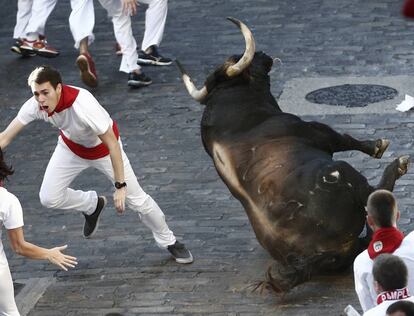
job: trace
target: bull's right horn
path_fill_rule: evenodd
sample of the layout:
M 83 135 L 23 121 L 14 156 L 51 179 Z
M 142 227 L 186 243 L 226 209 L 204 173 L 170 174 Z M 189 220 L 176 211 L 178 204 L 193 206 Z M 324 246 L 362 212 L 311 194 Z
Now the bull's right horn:
M 193 82 L 191 78 L 187 73 L 181 64 L 177 59 L 176 61 L 177 65 L 182 75 L 182 79 L 188 92 L 196 101 L 200 102 L 207 96 L 208 92 L 206 87 L 204 85 L 201 89 L 197 89 Z
M 245 39 L 246 46 L 245 51 L 243 55 L 239 61 L 235 64 L 227 68 L 226 73 L 227 77 L 232 77 L 236 76 L 242 72 L 242 71 L 248 67 L 253 59 L 255 52 L 255 43 L 254 38 L 250 30 L 245 24 L 238 20 L 231 17 L 226 18 L 238 26 L 242 33 Z

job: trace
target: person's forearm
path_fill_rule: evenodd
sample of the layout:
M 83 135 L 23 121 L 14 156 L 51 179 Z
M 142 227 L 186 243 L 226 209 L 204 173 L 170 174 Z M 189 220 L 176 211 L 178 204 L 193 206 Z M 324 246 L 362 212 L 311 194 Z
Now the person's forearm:
M 4 132 L 3 132 L 1 133 L 0 134 L 0 148 L 3 149 L 7 147 L 7 145 L 11 142 L 4 136 Z
M 32 259 L 39 259 L 48 260 L 49 258 L 49 249 L 48 249 L 41 247 L 35 245 L 25 241 L 22 242 L 12 246 L 15 253 Z
M 114 172 L 114 177 L 115 181 L 121 182 L 125 182 L 124 173 L 124 168 L 122 156 L 119 143 L 117 142 L 109 148 L 112 165 Z
M 5 148 L 16 136 L 24 127 L 24 126 L 19 120 L 16 116 L 3 132 L 0 133 L 0 148 Z

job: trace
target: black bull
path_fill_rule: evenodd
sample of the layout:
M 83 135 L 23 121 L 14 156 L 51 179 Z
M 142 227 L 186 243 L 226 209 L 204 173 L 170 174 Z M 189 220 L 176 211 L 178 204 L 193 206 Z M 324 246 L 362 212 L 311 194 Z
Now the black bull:
M 316 273 L 335 271 L 348 267 L 366 242 L 358 238 L 365 225 L 365 206 L 369 194 L 376 189 L 370 185 L 365 177 L 344 161 L 335 161 L 331 158 L 336 151 L 357 150 L 379 159 L 389 144 L 385 139 L 360 141 L 346 134 L 339 134 L 328 126 L 317 122 L 306 122 L 294 115 L 282 112 L 270 91 L 270 82 L 268 74 L 274 61 L 262 52 L 255 53 L 253 37 L 247 27 L 238 20 L 230 19 L 239 26 L 246 40 L 246 50 L 243 56 L 232 56 L 208 78 L 204 87 L 198 91 L 179 63 L 187 89 L 192 96 L 206 106 L 202 117 L 201 131 L 204 147 L 213 160 L 217 171 L 232 193 L 243 205 L 259 242 L 281 265 L 276 278 L 268 274 L 268 283 L 276 290 L 286 290 L 305 281 Z M 407 171 L 408 157 L 404 156 L 395 160 L 386 168 L 378 187 L 392 191 L 396 180 Z

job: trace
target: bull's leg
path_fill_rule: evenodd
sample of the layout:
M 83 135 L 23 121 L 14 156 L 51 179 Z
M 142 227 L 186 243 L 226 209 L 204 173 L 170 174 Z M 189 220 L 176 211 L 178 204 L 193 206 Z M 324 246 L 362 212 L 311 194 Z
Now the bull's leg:
M 312 274 L 311 271 L 311 265 L 301 265 L 291 264 L 283 265 L 278 262 L 276 262 L 269 266 L 265 275 L 265 279 L 263 281 L 257 282 L 253 290 L 253 291 L 258 290 L 263 291 L 263 288 L 279 294 L 284 294 L 288 292 L 293 288 L 300 284 L 304 283 L 310 280 Z
M 408 167 L 409 163 L 409 157 L 410 156 L 406 155 L 400 157 L 396 159 L 385 168 L 383 175 L 377 187 L 377 189 L 385 189 L 391 191 L 393 191 L 394 186 L 396 181 L 397 180 L 403 175 L 407 172 Z
M 347 134 L 340 134 L 327 125 L 317 122 L 308 122 L 309 130 L 305 129 L 306 136 L 311 137 L 315 141 L 315 145 L 322 148 L 324 150 L 332 153 L 350 150 L 357 150 L 365 153 L 375 158 L 381 158 L 383 154 L 389 145 L 389 141 L 385 139 L 370 140 L 360 141 Z
M 256 285 L 255 289 L 261 289 L 265 288 L 276 293 L 286 293 L 295 287 L 310 280 L 312 276 L 317 274 L 342 271 L 350 265 L 358 252 L 346 258 L 339 258 L 335 252 L 327 252 L 316 254 L 312 257 L 297 256 L 293 254 L 287 256 L 284 263 L 276 262 L 269 266 L 265 276 L 265 280 Z

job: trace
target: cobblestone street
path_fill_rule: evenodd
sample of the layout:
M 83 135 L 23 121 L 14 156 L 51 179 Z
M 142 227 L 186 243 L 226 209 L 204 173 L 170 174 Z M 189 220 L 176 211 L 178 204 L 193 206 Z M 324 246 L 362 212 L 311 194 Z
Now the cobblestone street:
M 16 170 L 6 187 L 21 200 L 24 212 L 26 240 L 48 247 L 68 244 L 67 253 L 78 257 L 80 264 L 74 269 L 64 273 L 45 261 L 28 260 L 13 254 L 3 230 L 3 241 L 13 277 L 18 282 L 24 283 L 34 279 L 49 280 L 27 316 L 58 316 L 105 315 L 116 312 L 122 315 L 233 316 L 276 315 L 290 316 L 313 315 L 340 315 L 347 304 L 359 309 L 351 271 L 335 276 L 323 276 L 296 288 L 284 297 L 252 290 L 257 282 L 263 279 L 272 259 L 258 243 L 242 206 L 231 194 L 219 177 L 201 142 L 200 124 L 203 108 L 189 96 L 183 85 L 176 66 L 143 68 L 154 82 L 148 88 L 128 89 L 127 75 L 118 71 L 120 59 L 114 52 L 115 41 L 112 24 L 99 2 L 95 1 L 96 18 L 95 31 L 96 39 L 91 48 L 100 81 L 98 88 L 90 90 L 118 123 L 125 150 L 144 190 L 156 200 L 165 213 L 170 228 L 192 251 L 196 262 L 190 265 L 178 265 L 167 252 L 157 247 L 150 232 L 139 220 L 138 215 L 129 210 L 122 216 L 117 215 L 112 202 L 113 184 L 96 171 L 88 170 L 76 178 L 73 188 L 94 189 L 107 196 L 109 201 L 96 236 L 88 241 L 82 237 L 83 216 L 73 211 L 52 210 L 41 207 L 38 194 L 44 171 L 56 144 L 58 132 L 43 122 L 34 122 L 6 149 L 6 156 Z M 244 0 L 208 1 L 180 0 L 170 1 L 166 29 L 160 50 L 164 55 L 179 59 L 200 88 L 209 74 L 228 57 L 244 51 L 244 41 L 238 29 L 225 18 L 232 16 L 246 23 L 254 33 L 257 49 L 280 59 L 271 72 L 271 90 L 276 97 L 282 96 L 285 88 L 293 79 L 312 80 L 320 78 L 413 76 L 414 70 L 414 22 L 401 16 L 402 0 L 306 0 Z M 77 55 L 69 27 L 70 1 L 59 1 L 46 26 L 49 43 L 60 50 L 60 57 L 49 59 L 39 57 L 21 58 L 10 51 L 16 11 L 15 1 L 0 0 L 2 7 L 0 14 L 0 132 L 4 129 L 31 94 L 26 78 L 36 65 L 51 64 L 60 70 L 65 83 L 83 87 L 75 62 Z M 374 111 L 368 113 L 318 113 L 301 117 L 306 120 L 317 120 L 360 139 L 388 138 L 392 143 L 380 161 L 355 151 L 335 155 L 335 159 L 343 159 L 362 172 L 373 185 L 377 184 L 386 165 L 400 155 L 408 154 L 414 157 L 413 136 L 414 112 Z M 395 187 L 401 213 L 400 225 L 405 233 L 414 229 L 414 169 L 410 169 Z M 144 5 L 132 21 L 137 43 L 141 42 L 144 26 Z M 400 103 L 408 91 L 400 90 L 393 103 Z M 35 286 L 32 295 L 40 292 Z

